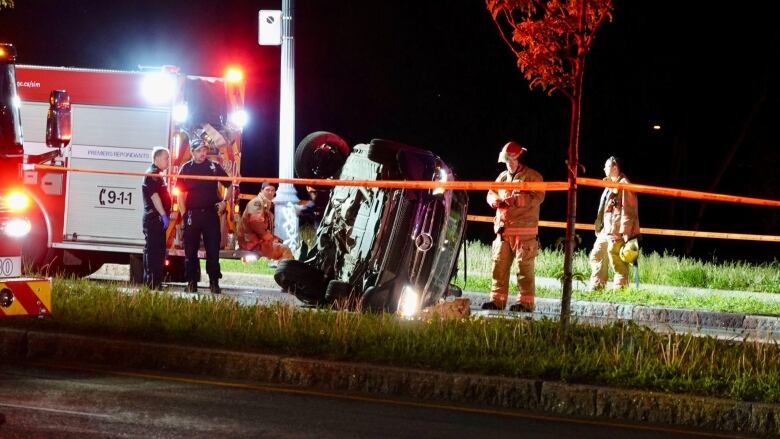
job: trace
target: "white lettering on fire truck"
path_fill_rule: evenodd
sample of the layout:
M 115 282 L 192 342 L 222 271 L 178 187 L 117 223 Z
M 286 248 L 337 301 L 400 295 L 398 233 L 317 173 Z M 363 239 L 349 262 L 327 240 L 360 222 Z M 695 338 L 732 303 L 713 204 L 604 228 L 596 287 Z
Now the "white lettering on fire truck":
M 17 81 L 17 87 L 20 88 L 39 88 L 41 87 L 41 83 L 36 81 Z

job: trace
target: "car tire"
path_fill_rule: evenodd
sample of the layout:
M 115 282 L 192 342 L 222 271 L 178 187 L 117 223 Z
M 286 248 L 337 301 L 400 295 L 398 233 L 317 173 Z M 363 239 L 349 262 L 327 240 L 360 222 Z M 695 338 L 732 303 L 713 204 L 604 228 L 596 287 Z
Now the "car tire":
M 330 304 L 337 305 L 338 307 L 350 309 L 354 307 L 356 292 L 355 293 L 356 288 L 350 283 L 337 280 L 331 280 L 327 286 L 325 297 L 326 302 Z
M 295 170 L 299 178 L 310 178 L 327 179 L 336 176 L 351 152 L 351 148 L 347 142 L 336 134 L 324 131 L 318 131 L 310 134 L 301 141 L 296 149 L 295 158 Z
M 321 271 L 302 262 L 297 260 L 286 260 L 280 262 L 274 275 L 274 279 L 284 292 L 288 292 L 292 294 L 301 301 L 309 305 L 317 305 L 324 302 L 326 285 L 324 276 Z

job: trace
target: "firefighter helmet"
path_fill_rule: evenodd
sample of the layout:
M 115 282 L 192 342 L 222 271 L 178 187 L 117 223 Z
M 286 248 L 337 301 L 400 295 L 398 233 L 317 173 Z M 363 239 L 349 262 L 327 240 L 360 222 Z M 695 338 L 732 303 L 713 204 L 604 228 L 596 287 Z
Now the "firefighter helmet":
M 498 163 L 506 163 L 509 156 L 513 156 L 519 158 L 528 153 L 526 149 L 516 142 L 510 141 L 505 144 L 499 154 L 498 159 Z
M 621 260 L 629 264 L 634 264 L 638 257 L 639 253 L 639 246 L 637 238 L 634 238 L 627 241 L 622 247 L 619 255 Z

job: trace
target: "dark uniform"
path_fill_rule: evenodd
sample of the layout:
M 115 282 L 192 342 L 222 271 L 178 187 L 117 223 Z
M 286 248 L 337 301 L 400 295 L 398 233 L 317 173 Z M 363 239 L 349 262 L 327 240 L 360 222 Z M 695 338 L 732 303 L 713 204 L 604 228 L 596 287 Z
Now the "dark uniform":
M 186 195 L 185 206 L 187 210 L 184 214 L 184 230 L 185 270 L 187 280 L 189 284 L 198 282 L 200 274 L 199 260 L 197 255 L 202 235 L 206 254 L 206 268 L 213 291 L 221 276 L 219 261 L 219 252 L 221 235 L 219 219 L 216 204 L 222 201 L 218 192 L 218 184 L 222 183 L 226 188 L 232 184 L 226 181 L 213 181 L 190 179 L 181 179 L 176 183 Z M 197 164 L 192 160 L 184 164 L 180 171 L 180 175 L 228 177 L 226 171 L 217 163 L 206 159 L 203 163 Z
M 166 214 L 169 218 L 171 210 L 171 199 L 166 180 L 161 177 L 144 176 L 142 186 L 143 202 L 144 206 L 143 217 L 143 231 L 145 238 L 145 242 L 143 258 L 144 275 L 143 276 L 144 284 L 150 288 L 155 289 L 160 288 L 164 275 L 164 263 L 166 252 L 166 232 L 162 218 L 151 200 L 153 194 L 158 194 Z M 160 174 L 162 170 L 153 164 L 145 172 L 149 174 Z

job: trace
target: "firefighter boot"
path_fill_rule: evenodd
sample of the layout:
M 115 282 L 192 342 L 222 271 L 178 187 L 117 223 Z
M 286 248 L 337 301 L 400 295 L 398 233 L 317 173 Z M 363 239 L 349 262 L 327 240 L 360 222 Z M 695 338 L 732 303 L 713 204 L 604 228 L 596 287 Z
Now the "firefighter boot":
M 185 287 L 185 292 L 192 293 L 197 293 L 198 291 L 198 289 L 197 282 L 188 282 L 186 288 Z
M 210 292 L 213 294 L 221 294 L 221 288 L 219 287 L 218 280 L 211 280 L 210 283 Z

